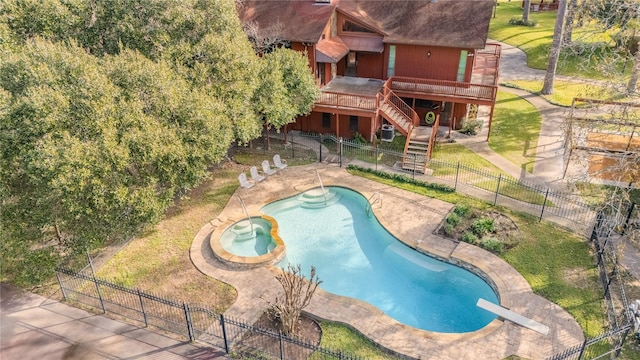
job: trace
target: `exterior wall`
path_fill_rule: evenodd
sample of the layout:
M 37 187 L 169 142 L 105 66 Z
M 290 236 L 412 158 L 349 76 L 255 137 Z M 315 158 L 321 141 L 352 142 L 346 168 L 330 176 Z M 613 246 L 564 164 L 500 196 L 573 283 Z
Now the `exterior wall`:
M 396 45 L 395 76 L 401 76 L 430 79 L 456 81 L 461 49 L 426 46 L 404 45 Z M 470 79 L 473 62 L 473 57 L 468 57 L 465 75 L 465 80 Z M 387 76 L 386 71 L 388 64 L 388 58 L 385 58 L 384 67 L 385 76 Z M 389 44 L 385 45 L 385 53 L 389 54 Z
M 357 76 L 367 78 L 383 79 L 384 59 L 385 54 L 383 53 L 380 54 L 359 52 L 357 55 Z
M 380 124 L 374 124 L 374 128 L 371 127 L 372 118 L 368 117 L 358 117 L 358 131 L 350 131 L 350 116 L 342 114 L 331 114 L 330 128 L 326 128 L 322 126 L 323 113 L 319 112 L 313 112 L 306 116 L 301 116 L 297 118 L 295 123 L 290 124 L 287 126 L 288 130 L 295 130 L 309 132 L 337 135 L 348 139 L 353 138 L 355 132 L 359 133 L 366 139 L 370 141 L 370 136 Z

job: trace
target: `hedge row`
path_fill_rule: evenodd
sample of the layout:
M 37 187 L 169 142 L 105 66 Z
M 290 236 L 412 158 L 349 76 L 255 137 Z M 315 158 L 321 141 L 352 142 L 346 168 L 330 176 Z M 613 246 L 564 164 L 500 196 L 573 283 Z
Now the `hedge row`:
M 447 193 L 451 193 L 455 192 L 455 189 L 449 186 L 436 183 L 432 183 L 414 179 L 403 174 L 399 174 L 389 173 L 383 171 L 375 170 L 370 168 L 366 168 L 360 167 L 356 165 L 348 165 L 347 169 L 350 170 L 360 171 L 360 172 L 372 174 L 378 177 L 395 181 L 414 185 L 437 191 L 439 191 Z

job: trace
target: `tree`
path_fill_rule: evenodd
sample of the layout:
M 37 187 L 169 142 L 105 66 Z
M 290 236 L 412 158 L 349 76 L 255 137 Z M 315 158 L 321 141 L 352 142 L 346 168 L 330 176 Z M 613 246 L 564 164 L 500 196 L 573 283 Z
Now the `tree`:
M 545 95 L 553 94 L 553 84 L 557 67 L 558 59 L 560 55 L 563 31 L 564 17 L 567 4 L 566 0 L 559 0 L 559 5 L 555 23 L 554 34 L 549 56 L 548 64 L 541 93 Z
M 573 25 L 576 12 L 577 4 L 577 0 L 569 0 L 568 5 L 564 27 L 563 46 L 570 46 L 572 42 Z
M 286 269 L 275 277 L 283 287 L 284 293 L 281 297 L 277 297 L 273 306 L 279 315 L 283 326 L 283 333 L 288 336 L 295 334 L 297 323 L 303 309 L 308 306 L 316 289 L 322 281 L 317 277 L 315 267 L 311 267 L 309 279 L 307 280 L 302 273 L 300 265 L 294 266 L 289 264 Z
M 636 52 L 634 59 L 633 70 L 629 81 L 627 87 L 627 95 L 630 96 L 638 92 L 638 83 L 640 76 L 640 40 L 638 40 Z
M 523 11 L 522 20 L 524 24 L 528 24 L 529 22 L 529 17 L 531 5 L 531 0 L 524 0 Z

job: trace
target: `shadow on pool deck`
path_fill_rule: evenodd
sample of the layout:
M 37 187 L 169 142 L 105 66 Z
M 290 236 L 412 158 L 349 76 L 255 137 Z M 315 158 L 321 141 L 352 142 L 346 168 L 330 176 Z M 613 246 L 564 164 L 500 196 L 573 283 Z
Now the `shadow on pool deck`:
M 574 319 L 562 308 L 533 293 L 527 281 L 514 269 L 498 257 L 478 247 L 450 240 L 433 233 L 453 205 L 448 203 L 409 192 L 351 175 L 335 165 L 314 164 L 289 168 L 248 189 L 239 188 L 236 194 L 243 198 L 250 215 L 257 215 L 264 204 L 320 186 L 315 171 L 317 170 L 325 186 L 335 185 L 351 188 L 368 198 L 376 191 L 383 195 L 382 206 L 375 205 L 373 210 L 380 222 L 394 235 L 409 246 L 456 264 L 480 270 L 498 290 L 501 305 L 519 314 L 548 326 L 550 330 L 547 336 L 498 318 L 480 331 L 460 334 L 437 333 L 416 329 L 398 322 L 365 302 L 334 295 L 319 288 L 306 311 L 319 318 L 348 324 L 384 348 L 415 358 L 460 359 L 501 359 L 511 355 L 532 359 L 543 359 L 584 341 L 582 330 Z M 238 201 L 230 201 L 217 218 L 206 224 L 196 236 L 191 249 L 191 258 L 196 267 L 205 274 L 233 285 L 238 290 L 238 298 L 225 314 L 252 322 L 258 318 L 282 288 L 274 277 L 273 269 L 265 267 L 245 270 L 226 265 L 216 260 L 209 243 L 211 234 L 218 226 L 246 217 Z

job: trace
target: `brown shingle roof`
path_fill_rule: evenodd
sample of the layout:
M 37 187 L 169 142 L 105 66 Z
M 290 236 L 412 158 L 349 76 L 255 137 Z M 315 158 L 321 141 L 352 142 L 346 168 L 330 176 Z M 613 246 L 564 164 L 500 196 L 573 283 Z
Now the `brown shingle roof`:
M 278 22 L 282 24 L 282 37 L 287 40 L 317 43 L 324 28 L 329 22 L 334 9 L 378 29 L 384 36 L 384 42 L 390 43 L 469 48 L 484 48 L 488 34 L 488 30 L 494 4 L 494 0 L 438 0 L 433 2 L 429 0 L 333 0 L 331 4 L 316 4 L 314 0 L 247 0 L 240 14 L 242 22 L 255 21 L 263 28 Z
M 372 25 L 381 30 L 385 35 L 384 42 L 391 43 L 429 45 L 450 47 L 483 48 L 485 44 L 494 4 L 493 0 L 438 0 L 434 2 L 427 0 L 339 0 L 337 7 L 338 11 Z
M 242 6 L 239 10 L 240 19 L 242 23 L 254 22 L 258 24 L 260 28 L 267 28 L 276 24 L 281 26 L 280 32 L 283 39 L 291 41 L 317 43 L 320 39 L 322 32 L 329 22 L 335 8 L 335 4 L 316 4 L 314 0 L 249 0 L 243 2 Z

